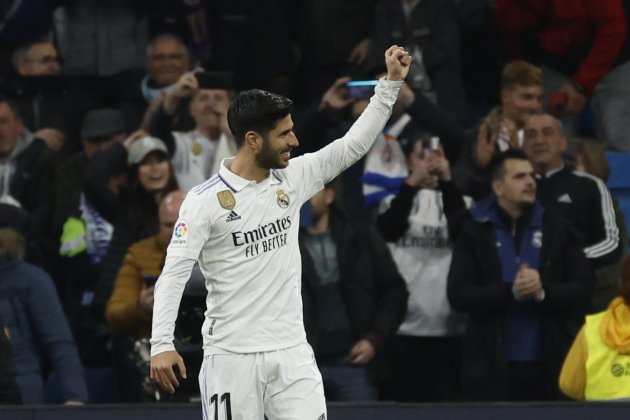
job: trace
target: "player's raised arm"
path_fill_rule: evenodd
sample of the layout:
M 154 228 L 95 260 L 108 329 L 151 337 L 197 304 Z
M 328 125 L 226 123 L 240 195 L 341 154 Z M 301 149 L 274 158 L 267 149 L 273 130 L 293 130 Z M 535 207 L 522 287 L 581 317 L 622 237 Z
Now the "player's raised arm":
M 315 153 L 322 169 L 322 177 L 324 184 L 335 178 L 340 173 L 356 162 L 369 151 L 389 118 L 403 80 L 407 76 L 412 60 L 410 55 L 401 47 L 394 45 L 385 52 L 385 61 L 387 68 L 387 75 L 379 81 L 368 106 L 346 134 L 345 136 L 337 140 Z

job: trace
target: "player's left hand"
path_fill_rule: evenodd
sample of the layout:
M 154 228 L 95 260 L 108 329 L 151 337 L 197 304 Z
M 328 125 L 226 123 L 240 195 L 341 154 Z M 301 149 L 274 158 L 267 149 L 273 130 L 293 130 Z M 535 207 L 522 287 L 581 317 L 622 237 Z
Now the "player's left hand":
M 375 349 L 371 342 L 365 339 L 361 339 L 354 345 L 350 351 L 349 355 L 347 357 L 347 361 L 351 364 L 366 364 L 370 362 L 374 357 L 375 353 Z
M 151 357 L 150 368 L 150 378 L 154 381 L 159 384 L 161 388 L 172 394 L 179 385 L 173 366 L 177 365 L 179 371 L 182 378 L 187 379 L 186 370 L 183 359 L 176 351 L 167 351 Z
M 404 80 L 409 71 L 412 60 L 412 58 L 409 53 L 404 50 L 403 48 L 393 44 L 385 53 L 385 61 L 387 68 L 387 73 L 386 80 L 400 81 Z

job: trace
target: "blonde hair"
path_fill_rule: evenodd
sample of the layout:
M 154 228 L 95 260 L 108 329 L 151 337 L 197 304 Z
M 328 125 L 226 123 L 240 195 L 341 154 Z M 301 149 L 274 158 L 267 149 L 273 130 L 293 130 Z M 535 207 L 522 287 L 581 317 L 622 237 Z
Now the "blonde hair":
M 542 69 L 526 61 L 520 60 L 515 60 L 506 64 L 501 73 L 501 87 L 504 89 L 510 89 L 517 85 L 525 86 L 527 87 L 532 86 L 543 85 L 543 74 Z

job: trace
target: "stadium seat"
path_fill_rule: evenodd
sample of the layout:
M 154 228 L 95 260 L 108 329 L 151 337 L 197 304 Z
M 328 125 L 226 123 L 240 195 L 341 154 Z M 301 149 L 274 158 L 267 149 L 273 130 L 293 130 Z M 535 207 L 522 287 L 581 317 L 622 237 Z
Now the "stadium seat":
M 610 175 L 607 181 L 607 185 L 610 190 L 612 195 L 617 199 L 621 212 L 624 214 L 626 222 L 630 221 L 630 153 L 610 152 L 606 152 L 606 156 L 610 169 Z

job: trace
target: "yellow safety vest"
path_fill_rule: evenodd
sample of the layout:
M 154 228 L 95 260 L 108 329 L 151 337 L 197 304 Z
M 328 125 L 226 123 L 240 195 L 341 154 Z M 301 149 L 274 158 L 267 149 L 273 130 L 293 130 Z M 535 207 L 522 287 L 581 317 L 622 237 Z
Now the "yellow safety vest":
M 606 312 L 586 316 L 585 335 L 588 351 L 588 355 L 586 363 L 586 377 L 585 400 L 604 400 L 630 398 L 630 355 L 623 355 L 608 347 L 602 340 L 600 333 L 600 325 Z

